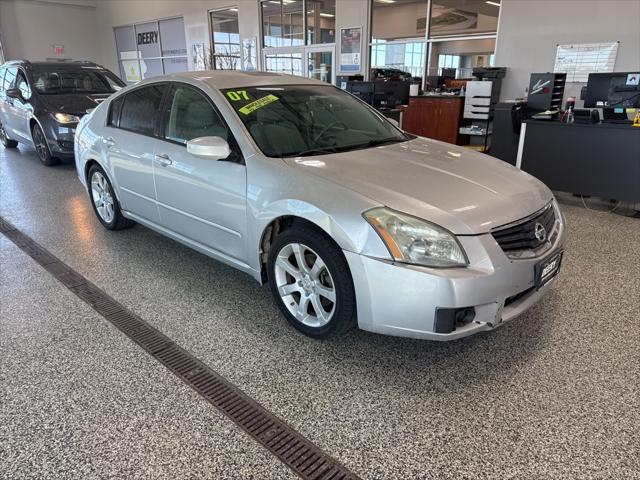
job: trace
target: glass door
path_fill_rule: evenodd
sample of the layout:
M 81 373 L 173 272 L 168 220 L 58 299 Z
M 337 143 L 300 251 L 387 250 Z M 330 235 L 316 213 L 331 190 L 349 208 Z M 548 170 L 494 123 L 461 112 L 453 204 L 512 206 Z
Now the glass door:
M 335 46 L 320 46 L 306 47 L 305 52 L 307 77 L 329 83 L 335 84 L 335 70 L 334 66 L 335 58 Z

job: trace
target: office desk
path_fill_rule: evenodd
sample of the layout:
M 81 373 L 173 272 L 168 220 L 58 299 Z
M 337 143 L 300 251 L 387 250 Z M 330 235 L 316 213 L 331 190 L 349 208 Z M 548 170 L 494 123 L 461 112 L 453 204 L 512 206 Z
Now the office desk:
M 640 202 L 640 128 L 628 125 L 610 124 L 565 124 L 554 121 L 526 120 L 522 125 L 520 136 L 516 166 L 538 178 L 553 190 L 620 200 L 631 202 Z

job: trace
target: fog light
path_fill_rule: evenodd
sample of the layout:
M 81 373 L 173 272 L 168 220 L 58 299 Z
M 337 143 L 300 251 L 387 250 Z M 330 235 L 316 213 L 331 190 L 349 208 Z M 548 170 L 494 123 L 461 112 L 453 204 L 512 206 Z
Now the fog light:
M 434 331 L 437 333 L 450 333 L 454 331 L 457 326 L 461 326 L 469 323 L 473 321 L 475 317 L 475 309 L 472 307 L 465 307 L 461 308 L 440 308 L 436 309 L 436 314 L 435 318 Z

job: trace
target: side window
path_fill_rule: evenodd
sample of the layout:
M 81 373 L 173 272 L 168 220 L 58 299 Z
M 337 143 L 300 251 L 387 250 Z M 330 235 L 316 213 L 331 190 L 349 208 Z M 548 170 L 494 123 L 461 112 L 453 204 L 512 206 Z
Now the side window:
M 119 127 L 128 130 L 145 135 L 154 136 L 156 123 L 159 113 L 160 105 L 165 87 L 164 85 L 153 85 L 134 90 L 126 94 L 121 110 L 119 123 Z
M 20 91 L 24 99 L 29 99 L 31 96 L 31 89 L 25 75 L 23 71 L 19 70 L 17 73 L 16 86 Z
M 202 94 L 191 88 L 179 86 L 174 89 L 173 95 L 168 107 L 169 113 L 165 130 L 165 139 L 183 144 L 192 139 L 205 136 L 218 136 L 229 142 L 229 132 L 219 113 Z
M 122 106 L 124 102 L 124 96 L 121 96 L 110 102 L 109 109 L 108 121 L 107 122 L 108 126 L 117 127 L 119 126 L 119 122 Z
M 7 68 L 3 83 L 3 90 L 5 91 L 12 87 L 13 84 L 17 74 L 17 67 L 12 67 L 14 68 Z
M 4 85 L 5 68 L 0 68 L 0 93 L 5 92 Z

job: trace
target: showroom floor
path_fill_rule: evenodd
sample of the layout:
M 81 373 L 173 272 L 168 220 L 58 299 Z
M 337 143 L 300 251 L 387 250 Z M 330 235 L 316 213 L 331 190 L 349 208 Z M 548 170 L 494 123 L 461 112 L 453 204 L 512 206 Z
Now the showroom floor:
M 139 226 L 120 232 L 107 232 L 96 220 L 71 162 L 51 169 L 41 166 L 31 148 L 5 152 L 0 146 L 0 215 L 117 300 L 181 345 L 361 477 L 371 479 L 640 478 L 640 220 L 589 211 L 578 205 L 564 205 L 570 230 L 564 267 L 555 290 L 527 314 L 496 331 L 448 344 L 393 338 L 356 331 L 333 341 L 319 342 L 303 337 L 288 326 L 271 301 L 269 291 L 247 276 Z M 0 478 L 34 478 L 296 478 L 289 469 L 89 307 L 4 236 L 0 234 Z

